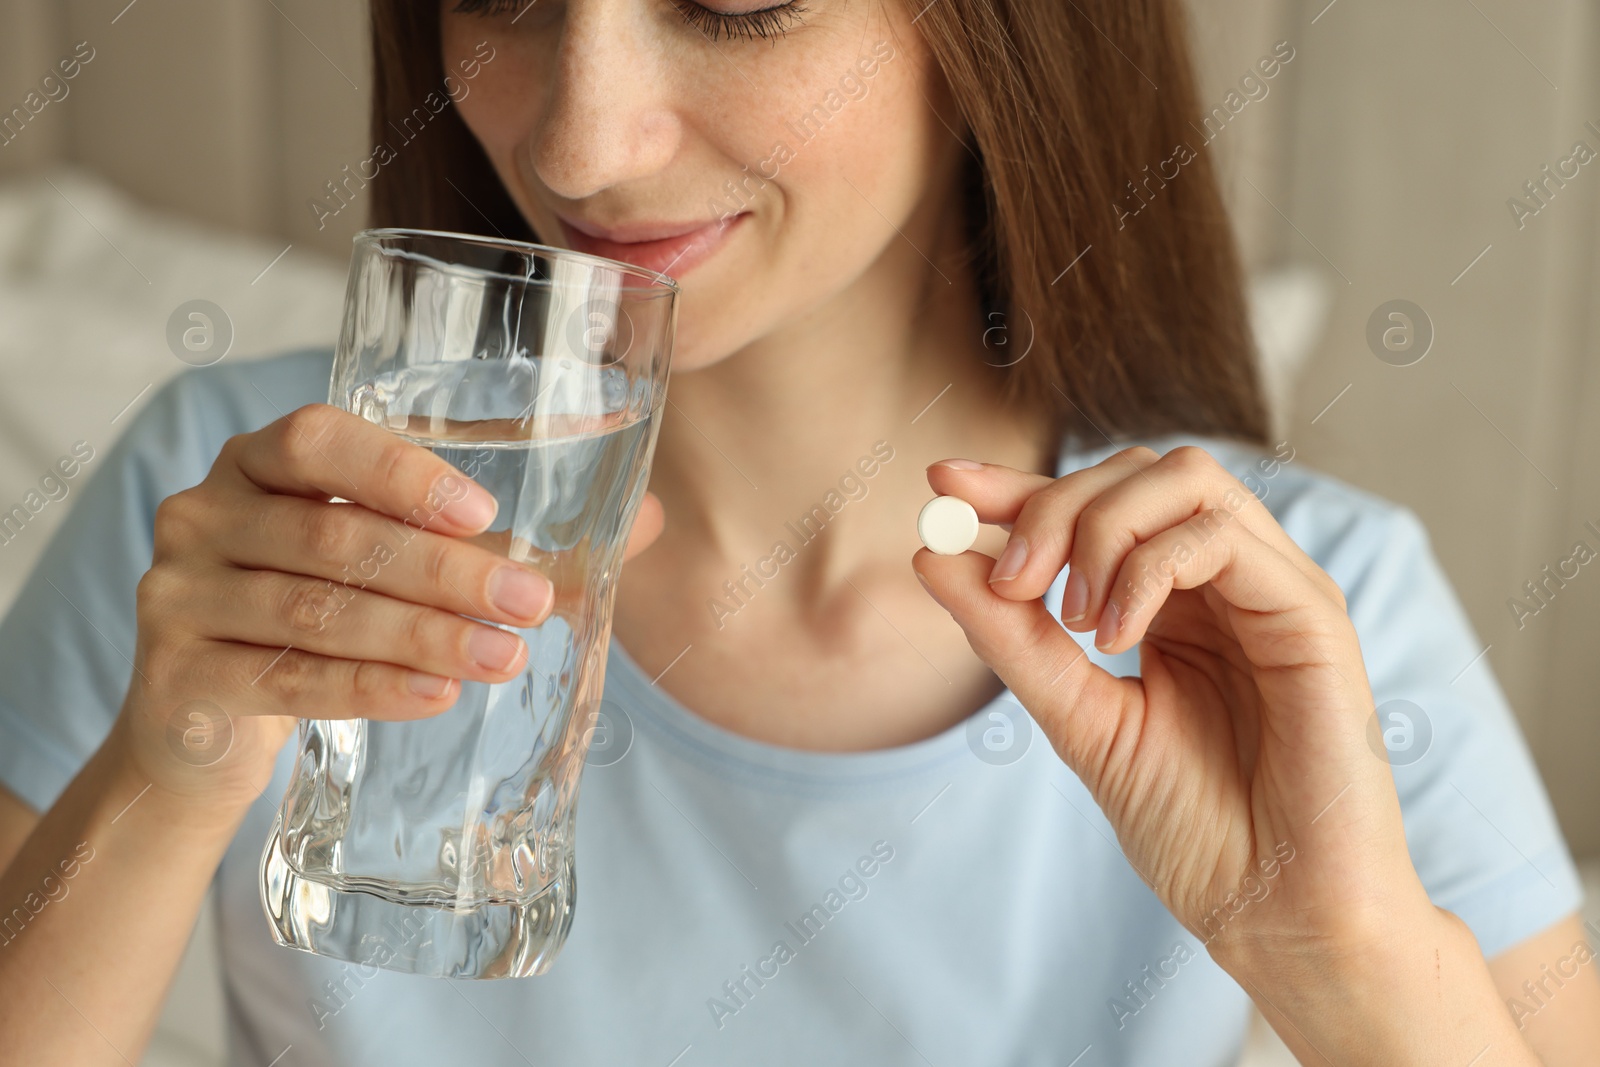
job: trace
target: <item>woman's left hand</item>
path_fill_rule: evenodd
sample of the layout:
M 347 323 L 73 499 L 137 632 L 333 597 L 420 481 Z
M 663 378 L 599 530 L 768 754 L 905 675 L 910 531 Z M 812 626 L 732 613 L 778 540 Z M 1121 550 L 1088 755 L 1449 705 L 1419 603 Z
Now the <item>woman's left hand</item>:
M 1058 480 L 993 464 L 971 470 L 936 463 L 927 470 L 933 490 L 972 502 L 983 523 L 1012 524 L 1011 539 L 999 563 L 975 551 L 948 557 L 919 549 L 912 565 L 964 630 L 973 648 L 1020 700 L 1108 817 L 1129 861 L 1171 911 L 1230 972 L 1245 971 L 1263 954 L 1312 964 L 1393 938 L 1398 923 L 1435 916 L 1409 858 L 1391 769 L 1367 741 L 1374 705 L 1355 629 L 1340 588 L 1293 542 L 1253 493 L 1202 449 L 1186 445 L 1164 455 L 1136 446 Z M 1140 676 L 1117 678 L 1093 663 L 1039 599 L 1069 562 L 1062 616 L 1068 630 L 1096 632 L 1095 647 L 1112 654 L 1140 645 Z

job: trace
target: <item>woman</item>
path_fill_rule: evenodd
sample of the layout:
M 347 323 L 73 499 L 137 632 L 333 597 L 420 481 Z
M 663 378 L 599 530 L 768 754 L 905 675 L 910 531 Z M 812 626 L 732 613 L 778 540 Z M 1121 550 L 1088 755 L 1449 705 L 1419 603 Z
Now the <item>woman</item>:
M 1579 927 L 1574 870 L 1502 695 L 1448 586 L 1414 514 L 1303 468 L 1289 443 L 1266 449 L 1234 254 L 1204 145 L 1152 184 L 1145 169 L 1194 139 L 1195 102 L 1176 5 L 1162 0 L 752 3 L 748 0 L 452 0 L 439 4 L 373 3 L 377 70 L 372 222 L 538 238 L 667 270 L 684 285 L 673 386 L 650 485 L 619 592 L 606 698 L 634 738 L 620 761 L 588 767 L 580 811 L 582 910 L 555 969 L 540 978 L 458 984 L 350 966 L 272 946 L 257 902 L 256 861 L 292 758 L 294 717 L 438 714 L 465 680 L 511 679 L 526 653 L 456 613 L 527 626 L 549 612 L 549 583 L 463 540 L 491 518 L 483 496 L 457 502 L 328 627 L 315 625 L 321 589 L 450 472 L 439 459 L 324 405 L 329 352 L 193 371 L 162 391 L 112 451 L 0 631 L 0 854 L 6 922 L 0 977 L 5 1063 L 113 1063 L 139 1056 L 204 893 L 216 882 L 237 1063 L 1229 1063 L 1253 1000 L 1304 1063 L 1578 1063 L 1600 1056 L 1600 994 Z M 942 558 L 915 546 L 911 519 L 931 490 L 969 499 L 989 528 L 979 550 Z M 1391 768 L 1375 707 L 1412 700 L 1432 734 L 1419 760 Z M 227 709 L 222 758 L 195 758 L 175 709 L 197 698 Z M 791 520 L 819 514 L 824 528 L 770 564 Z M 1113 206 L 1136 179 L 1145 191 L 1139 214 Z

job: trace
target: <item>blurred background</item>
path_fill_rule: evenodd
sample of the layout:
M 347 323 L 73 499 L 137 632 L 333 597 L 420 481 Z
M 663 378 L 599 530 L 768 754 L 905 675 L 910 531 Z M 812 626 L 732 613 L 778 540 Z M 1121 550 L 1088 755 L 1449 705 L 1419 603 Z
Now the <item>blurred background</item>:
M 1576 855 L 1600 857 L 1600 654 L 1600 566 L 1573 563 L 1577 541 L 1600 553 L 1600 380 L 1588 351 L 1600 306 L 1595 246 L 1600 218 L 1600 5 L 1574 0 L 1194 0 L 1192 11 L 1204 106 L 1220 108 L 1194 142 L 1217 155 L 1250 276 L 1250 296 L 1278 433 L 1302 462 L 1416 509 L 1485 646 L 1461 671 L 1493 667 L 1519 717 Z M 162 380 L 185 369 L 168 340 L 169 321 L 186 302 L 206 299 L 222 310 L 232 361 L 335 340 L 350 236 L 365 223 L 359 193 L 336 200 L 329 186 L 369 154 L 366 10 L 357 0 L 0 0 L 0 512 L 21 501 L 46 470 L 80 440 L 101 452 Z M 148 1063 L 216 1063 L 222 994 L 209 967 L 208 923 L 203 923 Z M 72 502 L 69 492 L 0 544 L 0 608 L 4 608 Z M 1292 54 L 1268 80 L 1258 63 Z

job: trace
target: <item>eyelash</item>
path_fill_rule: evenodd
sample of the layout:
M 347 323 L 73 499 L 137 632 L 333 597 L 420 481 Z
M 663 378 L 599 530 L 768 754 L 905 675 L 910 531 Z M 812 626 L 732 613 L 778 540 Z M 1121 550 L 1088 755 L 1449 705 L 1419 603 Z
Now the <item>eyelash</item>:
M 686 20 L 714 42 L 723 38 L 770 39 L 784 35 L 807 9 L 799 0 L 794 0 L 761 10 L 737 14 L 729 14 L 713 11 L 692 0 L 672 0 Z M 460 13 L 477 13 L 486 17 L 520 11 L 539 0 L 459 0 L 453 11 Z
M 723 37 L 749 39 L 755 38 L 770 39 L 785 35 L 789 27 L 797 22 L 806 9 L 803 4 L 795 0 L 752 12 L 731 15 L 710 10 L 691 0 L 673 0 L 683 17 L 714 42 Z

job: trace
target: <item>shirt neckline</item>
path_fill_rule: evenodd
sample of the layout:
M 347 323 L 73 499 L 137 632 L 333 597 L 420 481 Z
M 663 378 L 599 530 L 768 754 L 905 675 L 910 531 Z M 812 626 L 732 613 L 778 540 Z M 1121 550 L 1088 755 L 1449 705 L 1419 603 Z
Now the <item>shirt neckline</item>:
M 637 712 L 644 725 L 692 761 L 767 787 L 786 785 L 799 789 L 845 785 L 879 785 L 896 781 L 917 780 L 950 771 L 952 762 L 969 752 L 968 734 L 974 722 L 1001 703 L 1010 703 L 1025 715 L 1027 711 L 1007 687 L 980 708 L 939 733 L 908 744 L 861 751 L 835 752 L 794 748 L 756 740 L 719 726 L 699 715 L 654 683 L 613 634 L 609 639 L 606 698 L 613 695 L 612 685 L 617 685 L 630 696 L 629 711 Z M 1058 453 L 1057 478 L 1084 465 L 1100 451 L 1066 435 Z M 1058 608 L 1063 577 L 1058 576 L 1044 600 Z
M 801 787 L 875 784 L 922 777 L 944 770 L 966 751 L 968 723 L 1003 700 L 1021 706 L 1008 688 L 967 717 L 933 736 L 906 744 L 861 751 L 836 752 L 795 748 L 761 741 L 739 734 L 701 717 L 651 680 L 614 635 L 609 644 L 608 683 L 619 686 L 630 697 L 625 711 L 643 720 L 641 724 L 693 761 L 758 783 Z

